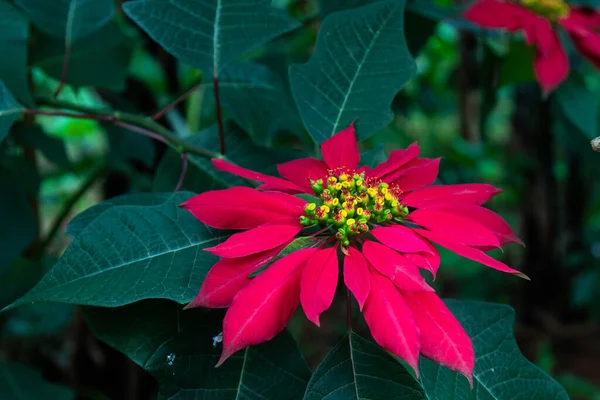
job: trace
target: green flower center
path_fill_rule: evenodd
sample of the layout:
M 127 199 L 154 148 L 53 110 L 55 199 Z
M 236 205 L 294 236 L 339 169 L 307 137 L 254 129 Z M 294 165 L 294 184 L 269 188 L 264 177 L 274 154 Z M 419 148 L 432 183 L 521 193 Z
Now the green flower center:
M 350 237 L 366 233 L 375 224 L 383 224 L 394 221 L 398 222 L 408 215 L 408 208 L 400 203 L 398 197 L 402 192 L 399 187 L 371 178 L 365 178 L 364 172 L 359 174 L 342 170 L 330 171 L 325 181 L 321 179 L 311 182 L 315 195 L 319 197 L 321 201 L 307 204 L 305 208 L 305 215 L 300 218 L 301 224 L 306 227 L 318 226 L 324 229 L 330 228 L 334 230 L 336 239 L 344 246 L 350 245 Z
M 570 9 L 567 3 L 563 0 L 519 0 L 519 3 L 533 12 L 539 15 L 552 21 L 557 21 L 560 19 L 569 15 Z

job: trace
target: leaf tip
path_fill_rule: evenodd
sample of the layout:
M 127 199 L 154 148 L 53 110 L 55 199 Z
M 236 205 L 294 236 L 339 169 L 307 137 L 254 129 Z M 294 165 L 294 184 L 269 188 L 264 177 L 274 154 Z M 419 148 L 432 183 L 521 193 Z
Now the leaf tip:
M 519 272 L 520 273 L 515 273 L 514 275 L 526 280 L 531 281 L 531 280 L 526 274 Z

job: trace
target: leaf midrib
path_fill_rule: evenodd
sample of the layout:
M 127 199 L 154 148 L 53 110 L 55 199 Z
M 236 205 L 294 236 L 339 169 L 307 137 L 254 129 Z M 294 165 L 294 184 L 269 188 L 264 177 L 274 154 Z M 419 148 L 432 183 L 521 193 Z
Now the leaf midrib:
M 385 17 L 384 21 L 380 26 L 371 40 L 368 47 L 359 64 L 357 70 L 352 79 L 349 87 L 340 108 L 332 129 L 328 137 L 332 136 L 338 131 L 338 127 L 343 111 L 352 91 L 354 85 L 366 61 L 366 60 L 374 46 L 374 44 L 380 36 L 382 31 L 386 28 L 394 12 L 388 12 Z

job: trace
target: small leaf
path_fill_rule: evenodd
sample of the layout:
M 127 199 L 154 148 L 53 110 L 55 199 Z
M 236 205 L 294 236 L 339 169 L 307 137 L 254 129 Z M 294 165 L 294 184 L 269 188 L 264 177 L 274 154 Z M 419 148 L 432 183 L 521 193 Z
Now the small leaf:
M 35 302 L 58 302 L 74 304 L 114 307 L 149 298 L 166 298 L 182 303 L 190 302 L 197 292 L 208 270 L 216 260 L 214 256 L 203 252 L 203 248 L 216 245 L 227 238 L 226 233 L 212 231 L 186 211 L 177 207 L 193 194 L 180 192 L 172 195 L 162 203 L 152 206 L 126 205 L 110 207 L 99 214 L 80 232 L 58 262 L 33 289 L 10 307 Z
M 56 0 L 52 1 L 42 0 L 15 0 L 16 5 L 20 7 L 26 15 L 40 30 L 57 38 L 67 38 L 67 42 L 73 42 L 77 39 L 90 34 L 98 30 L 112 19 L 115 13 L 114 0 Z
M 293 400 L 300 398 L 305 389 L 310 373 L 291 336 L 285 331 L 269 342 L 249 348 L 232 356 L 229 361 L 218 368 L 214 368 L 222 349 L 218 339 L 222 326 L 222 311 L 198 309 L 182 311 L 180 305 L 166 301 L 149 300 L 116 309 L 96 308 L 85 308 L 84 315 L 89 327 L 97 337 L 123 353 L 155 377 L 160 383 L 159 399 L 175 398 L 248 399 Z
M 290 68 L 290 79 L 294 96 L 304 123 L 313 139 L 320 144 L 355 120 L 359 139 L 367 138 L 392 120 L 391 104 L 395 94 L 416 74 L 416 66 L 408 50 L 404 35 L 404 1 L 394 0 L 379 2 L 356 9 L 332 14 L 325 19 L 319 33 L 314 53 L 309 62 L 303 65 L 295 65 Z
M 299 250 L 310 248 L 314 248 L 319 246 L 326 240 L 321 238 L 307 236 L 305 237 L 300 237 L 296 239 L 288 245 L 268 263 L 260 267 L 260 268 L 248 275 L 249 278 L 253 278 L 257 276 L 275 262 L 284 257 Z
M 310 380 L 303 400 L 333 399 L 378 400 L 400 399 L 407 400 L 426 400 L 425 395 L 417 380 L 398 362 L 378 346 L 352 332 L 339 343 L 331 351 L 317 368 Z
M 271 0 L 257 0 L 250 2 L 242 0 L 136 0 L 124 3 L 123 8 L 127 15 L 145 30 L 149 35 L 169 52 L 182 61 L 190 64 L 208 73 L 217 75 L 224 66 L 240 57 L 250 50 L 276 37 L 297 27 L 299 24 L 271 6 Z
M 41 373 L 23 365 L 4 361 L 0 361 L 0 392 L 4 400 L 39 399 L 66 400 L 75 399 L 75 394 L 69 389 L 46 381 L 42 378 Z
M 24 110 L 22 106 L 16 102 L 12 95 L 2 81 L 0 81 L 0 144 L 5 139 L 8 134 L 10 129 L 20 114 Z
M 513 336 L 514 312 L 509 306 L 487 303 L 446 300 L 446 304 L 472 339 L 476 357 L 474 376 L 474 389 L 470 389 L 466 378 L 433 362 L 422 358 L 420 365 L 422 383 L 430 399 L 443 400 L 494 400 L 517 399 L 543 400 L 547 399 L 568 400 L 568 395 L 560 385 L 539 368 L 523 357 Z
M 29 21 L 25 18 L 21 12 L 6 0 L 0 0 L 0 51 L 4 58 L 0 64 L 0 78 L 14 95 L 24 103 L 30 105 L 32 104 L 32 100 L 29 87 L 27 80 L 27 72 L 28 68 L 27 64 L 29 31 Z

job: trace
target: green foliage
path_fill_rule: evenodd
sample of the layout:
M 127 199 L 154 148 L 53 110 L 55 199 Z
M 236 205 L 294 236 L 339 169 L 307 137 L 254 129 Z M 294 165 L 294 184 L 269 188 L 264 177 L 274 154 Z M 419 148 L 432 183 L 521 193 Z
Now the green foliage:
M 125 354 L 133 361 L 154 376 L 160 383 L 159 398 L 164 399 L 185 396 L 216 399 L 297 399 L 301 397 L 310 376 L 310 372 L 291 337 L 287 332 L 283 332 L 270 342 L 239 352 L 219 368 L 213 368 L 220 356 L 221 346 L 217 338 L 221 330 L 222 313 L 215 310 L 182 310 L 180 305 L 172 302 L 151 300 L 113 309 L 99 308 L 87 308 L 85 315 L 89 326 L 97 337 Z
M 473 341 L 476 357 L 473 389 L 469 389 L 469 384 L 465 378 L 431 361 L 423 359 L 420 363 L 423 385 L 429 397 L 441 400 L 477 400 L 481 399 L 492 400 L 516 399 L 541 400 L 546 399 L 569 400 L 568 395 L 561 386 L 544 372 L 522 356 L 512 333 L 515 316 L 514 310 L 507 306 L 483 303 L 448 300 L 446 303 Z
M 323 239 L 312 237 L 300 237 L 291 242 L 291 243 L 281 250 L 281 252 L 274 257 L 271 261 L 250 274 L 247 276 L 250 278 L 256 277 L 271 265 L 278 260 L 296 251 L 309 248 L 316 248 L 322 244 L 323 244 Z
M 121 205 L 102 206 L 101 210 L 92 220 L 88 217 L 86 226 L 81 230 L 60 260 L 30 292 L 16 302 L 13 306 L 35 302 L 56 302 L 111 307 L 132 303 L 145 298 L 166 298 L 185 304 L 192 299 L 208 270 L 217 259 L 205 253 L 199 257 L 203 248 L 216 245 L 227 237 L 225 233 L 213 231 L 201 223 L 185 210 L 179 209 L 178 205 L 190 197 L 191 193 L 178 193 L 164 199 L 163 195 L 158 194 L 164 201 L 153 206 Z M 139 202 L 140 198 L 135 196 L 133 202 Z
M 155 40 L 171 53 L 183 61 L 212 74 L 218 74 L 220 70 L 249 51 L 281 34 L 296 28 L 298 24 L 272 7 L 270 0 L 258 0 L 251 3 L 245 0 L 177 0 L 173 1 L 159 0 L 136 0 L 124 4 L 124 11 Z
M 50 383 L 42 379 L 40 373 L 22 365 L 0 361 L 0 393 L 2 393 L 2 398 L 6 400 L 39 399 L 71 400 L 75 399 L 75 394 L 70 390 L 61 386 Z
M 357 135 L 362 139 L 367 138 L 392 120 L 391 103 L 394 96 L 416 73 L 416 67 L 407 47 L 403 31 L 404 1 L 384 1 L 352 10 L 332 14 L 326 18 L 320 30 L 313 56 L 307 64 L 293 66 L 290 70 L 290 78 L 294 96 L 303 121 L 310 135 L 317 143 L 321 143 L 356 120 Z
M 36 27 L 44 32 L 57 38 L 64 38 L 68 45 L 78 39 L 86 36 L 96 31 L 109 22 L 114 15 L 115 11 L 114 2 L 111 0 L 58 0 L 50 2 L 43 0 L 15 0 L 16 5 L 19 6 Z
M 30 105 L 32 101 L 27 80 L 27 50 L 29 34 L 29 23 L 19 10 L 12 5 L 8 0 L 2 0 L 0 3 L 0 51 L 3 55 L 4 59 L 0 65 L 0 78 L 7 86 L 11 93 L 25 104 Z
M 6 87 L 2 81 L 0 81 L 0 144 L 8 134 L 11 127 L 20 114 L 23 110 L 22 106 L 16 102 L 9 90 Z
M 399 363 L 378 346 L 354 333 L 350 332 L 342 341 L 335 346 L 315 371 L 312 376 L 305 393 L 304 400 L 314 400 L 326 398 L 337 399 L 352 399 L 359 400 L 363 399 L 382 400 L 393 398 L 400 398 L 410 400 L 421 400 L 426 399 L 424 393 L 417 380 Z

